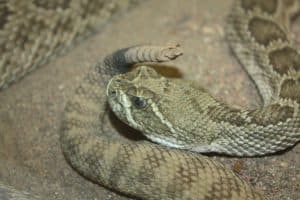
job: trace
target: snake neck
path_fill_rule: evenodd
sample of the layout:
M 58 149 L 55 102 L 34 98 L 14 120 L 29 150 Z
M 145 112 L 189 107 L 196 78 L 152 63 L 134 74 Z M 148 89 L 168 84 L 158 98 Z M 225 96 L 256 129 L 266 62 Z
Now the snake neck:
M 250 156 L 270 154 L 284 149 L 295 144 L 300 138 L 300 124 L 299 105 L 297 101 L 281 98 L 266 106 L 254 109 L 250 109 L 234 107 L 217 100 L 206 91 L 198 86 L 185 80 L 168 79 L 161 82 L 166 82 L 165 86 L 159 82 L 159 85 L 164 89 L 154 91 L 147 77 L 144 81 L 139 80 L 140 83 L 145 83 L 145 85 L 140 86 L 144 91 L 147 84 L 156 95 L 145 109 L 139 109 L 129 108 L 124 114 L 130 119 L 127 123 L 134 120 L 133 126 L 143 132 L 152 141 L 173 147 L 202 153 L 213 152 L 236 156 Z M 156 82 L 153 78 L 152 83 Z M 135 89 L 139 92 L 139 88 Z

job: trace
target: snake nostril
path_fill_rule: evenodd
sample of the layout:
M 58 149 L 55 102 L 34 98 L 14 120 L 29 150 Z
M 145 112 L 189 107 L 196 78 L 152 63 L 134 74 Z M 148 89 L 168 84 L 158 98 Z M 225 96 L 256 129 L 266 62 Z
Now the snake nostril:
M 114 97 L 118 96 L 117 95 L 117 92 L 114 90 L 110 90 L 109 92 L 109 96 Z

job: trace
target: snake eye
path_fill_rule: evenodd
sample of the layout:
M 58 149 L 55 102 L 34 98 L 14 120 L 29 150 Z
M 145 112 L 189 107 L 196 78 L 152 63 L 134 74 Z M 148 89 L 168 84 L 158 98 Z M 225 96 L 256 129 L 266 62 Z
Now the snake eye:
M 137 109 L 141 109 L 146 107 L 147 105 L 147 101 L 144 99 L 139 97 L 133 96 L 131 99 L 131 100 L 133 104 Z

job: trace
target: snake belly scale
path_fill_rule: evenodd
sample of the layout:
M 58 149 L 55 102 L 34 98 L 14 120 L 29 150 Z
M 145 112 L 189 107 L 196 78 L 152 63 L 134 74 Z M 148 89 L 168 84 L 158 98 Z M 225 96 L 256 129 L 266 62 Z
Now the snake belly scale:
M 107 56 L 91 69 L 66 105 L 61 133 L 61 147 L 68 162 L 82 175 L 104 186 L 141 199 L 165 199 L 199 200 L 204 199 L 226 200 L 241 199 L 247 200 L 266 199 L 254 190 L 251 186 L 221 164 L 195 152 L 214 152 L 237 156 L 250 156 L 270 154 L 294 145 L 300 140 L 300 116 L 299 112 L 300 96 L 300 56 L 288 34 L 290 19 L 299 12 L 300 1 L 292 0 L 281 1 L 277 0 L 262 1 L 256 0 L 236 1 L 229 16 L 226 29 L 228 41 L 235 54 L 257 86 L 264 103 L 263 107 L 251 110 L 234 108 L 216 100 L 202 88 L 189 81 L 167 79 L 145 65 L 128 72 L 131 65 L 147 62 L 164 62 L 174 59 L 182 54 L 178 47 L 136 46 L 119 50 Z M 112 110 L 122 121 L 144 133 L 147 138 L 163 145 L 154 144 L 146 141 L 132 142 L 121 142 L 104 136 L 101 122 L 107 111 L 107 98 Z M 0 87 L 5 87 L 16 78 L 3 74 Z M 7 191 L 1 183 L 0 191 Z M 190 151 L 185 151 L 169 147 L 174 147 Z M 24 74 L 32 69 L 25 69 Z

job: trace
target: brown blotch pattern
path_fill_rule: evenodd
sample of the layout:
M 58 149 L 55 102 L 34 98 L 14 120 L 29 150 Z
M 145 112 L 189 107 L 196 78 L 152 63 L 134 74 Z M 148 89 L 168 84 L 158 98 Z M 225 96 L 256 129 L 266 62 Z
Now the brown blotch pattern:
M 171 91 L 169 88 L 165 87 L 163 89 L 164 94 L 165 93 L 170 93 Z
M 71 16 L 66 18 L 62 20 L 61 18 L 57 23 L 55 27 L 54 27 L 52 31 L 53 31 L 53 35 L 58 34 L 66 33 L 68 32 L 72 32 L 74 28 L 74 24 L 73 24 Z M 60 44 L 62 42 L 58 43 L 59 46 Z M 79 33 L 76 33 L 76 37 L 77 35 Z M 43 30 L 47 30 L 45 29 L 40 29 Z
M 296 50 L 290 47 L 284 47 L 284 48 L 272 51 L 269 55 L 270 64 L 273 65 L 274 70 L 280 74 L 282 75 L 287 73 L 291 69 L 293 69 L 297 71 L 300 70 L 300 56 Z
M 300 78 L 296 81 L 297 80 L 288 79 L 283 82 L 281 88 L 280 93 L 280 97 L 284 98 L 285 99 L 291 99 L 299 103 L 300 105 Z
M 294 110 L 292 107 L 288 106 L 282 106 L 278 104 L 274 104 L 264 108 L 255 110 L 249 112 L 249 116 L 251 117 L 251 122 L 256 124 L 259 125 L 265 126 L 273 124 L 272 125 L 278 124 L 280 122 L 284 122 L 288 119 L 293 117 Z
M 43 8 L 47 10 L 55 10 L 59 8 L 64 9 L 64 10 L 68 8 L 70 4 L 71 0 L 50 0 L 52 1 L 44 0 L 34 0 L 33 3 L 35 5 L 38 7 Z
M 6 24 L 8 20 L 9 15 L 13 14 L 12 13 L 12 11 L 8 8 L 6 4 L 7 4 L 5 0 L 3 3 L 0 3 L 0 29 L 3 29 Z
M 31 36 L 27 34 L 30 32 L 34 34 L 38 34 L 42 35 L 48 29 L 48 25 L 41 19 L 39 19 L 33 16 L 31 16 L 26 19 L 23 19 L 23 22 L 18 24 L 14 27 L 15 31 L 10 35 L 9 42 L 13 43 L 13 45 L 8 45 L 4 46 L 5 43 L 3 43 L 3 50 L 4 52 L 8 52 L 13 51 L 14 48 L 18 48 L 22 50 L 22 51 L 26 53 L 31 47 L 35 41 L 34 38 L 30 37 Z M 10 60 L 10 64 L 14 65 L 18 65 L 19 61 L 20 60 Z M 34 56 L 39 56 L 40 53 L 41 55 L 46 52 L 42 51 L 46 49 L 46 48 L 33 55 Z M 41 46 L 46 45 L 48 45 L 43 43 L 42 42 Z M 0 46 L 2 46 L 1 44 L 0 42 Z M 34 59 L 36 58 L 31 58 Z
M 183 161 L 181 161 L 187 165 L 183 165 L 177 166 L 176 172 L 173 174 L 172 181 L 170 181 L 166 189 L 168 194 L 170 194 L 170 197 L 178 197 L 182 196 L 183 192 L 188 191 L 193 185 L 196 181 L 196 178 L 199 177 L 198 170 L 196 169 L 203 169 L 204 167 L 202 164 L 202 162 L 198 162 L 195 158 L 191 158 L 185 157 Z
M 271 43 L 270 42 L 278 40 L 286 41 L 287 39 L 285 32 L 275 23 L 271 21 L 257 17 L 253 17 L 250 21 L 248 25 L 248 28 L 252 36 L 253 36 L 257 43 L 259 43 L 261 45 L 267 46 Z
M 144 159 L 144 166 L 147 166 L 145 167 L 141 167 L 138 174 L 138 180 L 144 184 L 147 185 L 151 185 L 152 182 L 153 184 L 155 177 L 155 169 L 156 169 L 162 166 L 160 165 L 163 164 L 167 162 L 164 156 L 162 151 L 159 150 L 161 149 L 153 149 L 153 151 L 147 153 L 145 158 Z
M 162 152 L 158 149 L 156 150 L 154 150 L 150 153 L 152 154 L 147 154 L 146 158 L 145 159 L 145 160 L 150 163 L 149 164 L 150 168 L 155 168 L 160 167 L 161 163 L 167 162 L 166 161 L 166 160 L 163 154 L 163 152 Z M 158 152 L 155 151 L 160 151 Z
M 186 96 L 191 95 L 191 91 L 187 89 L 186 89 L 183 91 L 185 96 L 186 95 L 188 95 Z
M 201 113 L 205 113 L 206 110 L 205 109 L 203 106 L 203 105 L 200 104 L 196 97 L 192 97 L 190 100 L 191 105 L 194 107 L 197 112 Z M 187 95 L 190 95 L 190 92 L 187 91 L 189 90 L 185 90 L 189 93 L 184 93 Z M 196 120 L 198 120 L 197 118 Z
M 224 104 L 216 106 L 212 106 L 208 108 L 209 112 L 207 113 L 213 121 L 218 122 L 227 122 L 231 124 L 233 124 L 237 126 L 242 126 L 246 124 L 244 123 L 247 123 L 244 118 L 241 117 L 241 111 L 238 109 L 232 108 Z
M 119 183 L 120 178 L 124 173 L 130 165 L 130 162 L 131 158 L 134 154 L 134 148 L 133 146 L 129 146 L 123 145 L 118 151 L 117 155 L 113 160 L 111 168 L 110 176 L 109 180 L 112 187 L 116 187 Z
M 229 190 L 228 192 L 228 188 L 226 188 L 222 187 L 220 183 L 218 182 L 214 182 L 216 183 L 213 183 L 211 187 L 212 187 L 212 191 L 214 191 L 209 194 L 207 194 L 205 200 L 209 200 L 222 199 L 232 199 L 232 192 Z M 236 189 L 235 187 L 234 189 Z
M 189 187 L 190 187 L 193 182 L 194 182 L 196 181 L 192 178 L 195 177 L 197 175 L 196 172 L 196 170 L 186 169 L 182 167 L 180 167 L 177 172 L 178 176 L 182 178 L 182 184 L 184 184 Z
M 227 122 L 233 125 L 238 126 L 244 126 L 247 124 L 253 124 L 265 126 L 272 124 L 278 124 L 279 122 L 283 122 L 287 120 L 288 118 L 292 118 L 293 116 L 294 110 L 292 107 L 288 106 L 283 106 L 276 104 L 274 104 L 267 107 L 261 109 L 257 109 L 250 111 L 247 115 L 247 119 L 246 121 L 246 117 L 242 117 L 242 113 L 241 110 L 233 108 L 228 107 L 227 105 L 211 107 L 209 108 L 209 112 L 208 114 L 212 120 L 218 123 L 221 122 Z
M 277 0 L 245 0 L 241 1 L 241 6 L 246 10 L 255 10 L 253 9 L 257 7 L 259 8 L 263 11 L 268 12 L 266 13 L 272 14 L 276 12 L 277 4 L 278 4 Z
M 8 16 L 12 14 L 12 11 L 7 7 L 6 2 L 5 0 L 2 5 L 0 2 L 0 29 L 3 29 L 7 23 L 8 19 Z M 4 54 L 5 51 L 6 53 L 6 49 L 4 40 L 0 40 L 0 55 Z
M 102 11 L 104 9 L 102 9 L 104 5 L 104 1 L 93 2 L 93 4 L 90 4 L 89 1 L 82 1 L 81 6 L 84 9 L 81 9 L 80 14 L 83 18 L 85 18 L 91 15 L 96 15 Z

